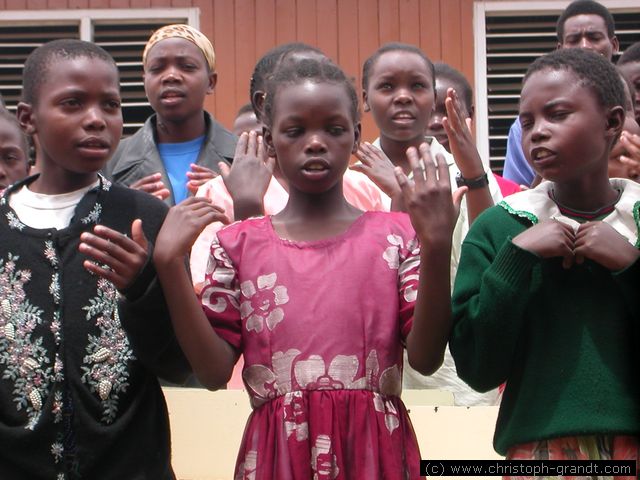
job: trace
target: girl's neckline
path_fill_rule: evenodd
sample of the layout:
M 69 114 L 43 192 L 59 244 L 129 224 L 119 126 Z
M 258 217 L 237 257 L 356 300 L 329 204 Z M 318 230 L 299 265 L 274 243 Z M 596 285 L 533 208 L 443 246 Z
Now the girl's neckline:
M 361 229 L 364 222 L 364 218 L 375 212 L 363 211 L 345 231 L 337 235 L 315 240 L 292 240 L 281 237 L 276 230 L 272 222 L 273 215 L 266 216 L 266 222 L 268 226 L 268 230 L 270 235 L 279 242 L 286 245 L 300 247 L 319 248 L 338 243 L 355 234 Z
M 566 216 L 587 221 L 595 220 L 605 216 L 612 212 L 619 201 L 622 194 L 622 190 L 618 188 L 614 188 L 617 192 L 616 198 L 612 202 L 592 211 L 583 211 L 566 206 L 560 203 L 555 196 L 555 191 L 552 187 L 548 193 L 549 197 L 556 205 L 561 213 Z

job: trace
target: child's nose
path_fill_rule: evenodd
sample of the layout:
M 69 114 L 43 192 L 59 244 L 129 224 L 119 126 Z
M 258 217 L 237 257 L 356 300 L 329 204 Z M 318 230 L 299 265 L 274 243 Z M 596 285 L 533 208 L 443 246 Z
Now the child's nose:
M 394 96 L 394 101 L 397 103 L 409 103 L 412 101 L 412 97 L 410 91 L 406 88 L 399 88 L 395 97 Z
M 320 134 L 313 134 L 310 138 L 306 148 L 307 152 L 311 152 L 314 153 L 326 151 L 326 146 L 324 141 Z
M 163 76 L 162 79 L 163 82 L 174 82 L 179 80 L 180 79 L 179 70 L 174 66 L 168 66 L 165 71 Z
M 87 128 L 98 129 L 102 129 L 106 127 L 106 123 L 102 112 L 100 107 L 96 106 L 88 109 L 85 118 L 85 125 Z

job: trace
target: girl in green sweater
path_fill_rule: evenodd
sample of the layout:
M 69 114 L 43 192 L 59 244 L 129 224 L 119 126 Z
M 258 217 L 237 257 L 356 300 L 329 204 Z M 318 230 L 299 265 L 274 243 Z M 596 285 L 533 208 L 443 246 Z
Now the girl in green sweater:
M 595 53 L 579 49 L 563 49 L 537 59 L 530 67 L 524 79 L 519 116 L 523 131 L 522 148 L 536 171 L 546 180 L 534 189 L 513 195 L 483 213 L 474 223 L 464 242 L 453 297 L 454 326 L 449 344 L 460 377 L 478 391 L 486 391 L 507 382 L 493 440 L 496 451 L 513 459 L 638 459 L 640 427 L 640 381 L 638 376 L 640 329 L 640 255 L 638 235 L 640 224 L 640 185 L 624 179 L 608 180 L 607 168 L 609 152 L 621 133 L 624 117 L 624 90 L 619 76 L 610 62 Z

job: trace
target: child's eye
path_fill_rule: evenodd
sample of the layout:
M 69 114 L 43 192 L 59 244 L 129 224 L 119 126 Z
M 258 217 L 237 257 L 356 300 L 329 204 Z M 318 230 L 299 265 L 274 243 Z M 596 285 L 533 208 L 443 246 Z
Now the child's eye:
M 121 107 L 121 102 L 117 100 L 111 100 L 106 103 L 107 108 L 112 109 L 120 109 Z
M 560 120 L 564 119 L 568 116 L 570 112 L 566 111 L 556 111 L 552 113 L 551 117 L 555 120 Z
M 73 108 L 76 107 L 80 106 L 80 102 L 79 100 L 74 98 L 69 98 L 71 99 L 66 99 L 60 102 L 65 107 Z
M 285 135 L 292 138 L 301 135 L 302 131 L 302 129 L 298 127 L 291 127 L 293 128 L 288 128 L 284 131 Z
M 531 120 L 527 119 L 526 120 L 521 118 L 520 119 L 521 129 L 524 130 L 528 129 L 532 126 L 533 122 Z
M 193 64 L 185 64 L 181 67 L 185 70 L 188 71 L 192 71 L 197 70 L 197 66 Z
M 390 90 L 393 88 L 392 84 L 388 82 L 384 82 L 384 83 L 379 84 L 377 88 L 379 90 Z
M 333 126 L 328 128 L 328 130 L 331 135 L 338 136 L 344 133 L 346 130 L 344 127 L 340 126 Z
M 421 82 L 416 82 L 413 84 L 413 88 L 416 89 L 422 89 L 427 88 L 425 84 Z

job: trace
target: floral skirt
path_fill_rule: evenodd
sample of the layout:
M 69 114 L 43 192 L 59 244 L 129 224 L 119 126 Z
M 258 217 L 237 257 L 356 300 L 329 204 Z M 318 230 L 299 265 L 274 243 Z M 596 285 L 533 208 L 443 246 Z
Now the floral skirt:
M 404 404 L 398 397 L 387 397 L 368 390 L 317 390 L 313 391 L 295 391 L 276 398 L 255 409 L 248 420 L 236 466 L 235 480 L 306 480 L 363 479 L 412 480 L 420 478 L 419 471 L 420 455 L 416 437 Z
M 510 460 L 634 460 L 636 464 L 636 470 L 638 472 L 640 455 L 640 441 L 637 437 L 629 436 L 608 436 L 599 435 L 595 436 L 582 436 L 557 438 L 517 445 L 509 449 L 506 458 Z M 538 478 L 559 478 L 570 480 L 596 479 L 601 480 L 637 480 L 637 475 L 630 476 L 599 476 L 577 477 L 573 476 L 553 477 L 535 477 Z M 511 476 L 503 476 L 504 480 L 525 480 L 533 477 Z

